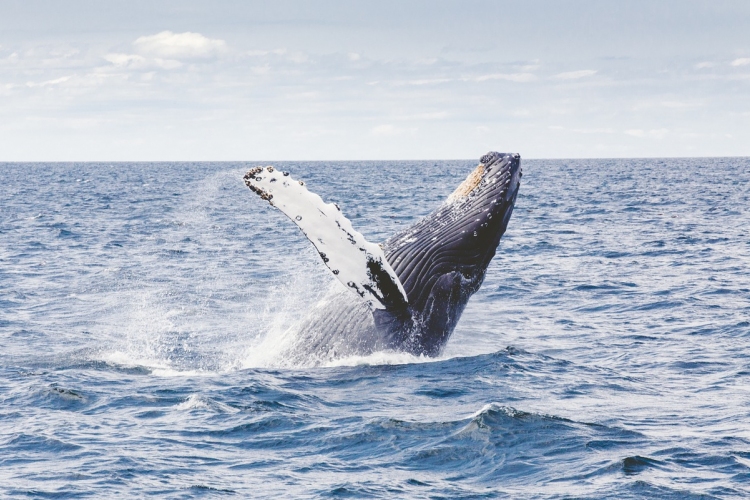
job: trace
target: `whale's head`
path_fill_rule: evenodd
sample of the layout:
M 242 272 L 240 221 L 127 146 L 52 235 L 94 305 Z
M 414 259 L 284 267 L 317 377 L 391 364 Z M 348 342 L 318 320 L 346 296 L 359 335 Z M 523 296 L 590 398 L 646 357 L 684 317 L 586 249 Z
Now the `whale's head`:
M 442 240 L 446 246 L 462 255 L 462 266 L 474 267 L 473 272 L 482 274 L 494 255 L 501 237 L 505 232 L 513 210 L 520 185 L 522 174 L 520 155 L 491 152 L 482 157 L 479 164 L 448 198 L 444 206 L 435 213 L 440 225 L 437 229 L 439 235 L 436 241 Z
M 452 332 L 469 298 L 481 285 L 487 268 L 508 225 L 518 193 L 522 173 L 519 155 L 490 152 L 482 157 L 479 164 L 437 210 L 410 228 L 394 236 L 386 242 L 386 257 L 402 283 L 415 319 L 421 325 L 416 340 L 425 354 L 436 355 Z

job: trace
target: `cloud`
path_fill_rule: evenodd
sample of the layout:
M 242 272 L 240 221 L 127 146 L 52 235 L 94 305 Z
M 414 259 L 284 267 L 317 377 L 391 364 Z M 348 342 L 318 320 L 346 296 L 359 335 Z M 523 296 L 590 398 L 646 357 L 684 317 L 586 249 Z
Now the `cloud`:
M 300 64 L 308 62 L 310 59 L 309 55 L 303 52 L 299 51 L 295 51 L 288 54 L 287 59 L 292 62 Z
M 630 129 L 625 131 L 624 133 L 631 136 L 641 138 L 649 137 L 652 138 L 660 139 L 664 137 L 669 133 L 668 129 L 663 128 L 661 129 L 654 129 L 647 131 L 640 129 Z
M 530 82 L 536 80 L 536 76 L 530 73 L 512 73 L 510 74 L 496 73 L 494 74 L 482 75 L 471 79 L 477 82 L 482 82 L 490 80 L 503 80 L 515 82 Z
M 743 66 L 748 65 L 750 64 L 750 58 L 740 58 L 733 60 L 730 64 L 735 67 Z
M 428 85 L 432 85 L 450 82 L 454 80 L 447 78 L 435 78 L 431 79 L 426 79 L 410 80 L 405 83 L 411 85 L 417 86 Z
M 271 50 L 250 50 L 246 52 L 247 55 L 253 57 L 272 55 L 283 55 L 287 53 L 287 49 L 283 48 Z
M 555 130 L 571 132 L 579 134 L 611 134 L 615 132 L 612 128 L 569 128 L 561 126 L 549 126 L 548 128 L 551 130 Z
M 116 67 L 122 68 L 139 69 L 151 68 L 174 69 L 183 66 L 183 63 L 174 59 L 150 58 L 146 58 L 142 56 L 134 54 L 111 53 L 104 56 L 104 59 L 111 63 Z
M 410 115 L 404 115 L 396 117 L 394 119 L 403 121 L 418 120 L 439 120 L 444 119 L 449 116 L 447 112 L 442 111 L 440 112 L 434 112 L 418 113 Z
M 167 59 L 197 59 L 213 57 L 225 49 L 226 43 L 222 40 L 208 38 L 199 33 L 188 32 L 180 33 L 174 33 L 170 31 L 164 31 L 157 34 L 139 37 L 133 44 L 139 53 Z
M 710 68 L 714 66 L 714 63 L 705 61 L 699 63 L 694 66 L 697 69 L 701 69 Z
M 554 78 L 564 80 L 569 80 L 578 79 L 586 77 L 591 76 L 597 73 L 597 70 L 579 70 L 577 71 L 565 72 L 555 75 Z
M 132 43 L 139 54 L 112 53 L 106 54 L 103 58 L 118 68 L 141 69 L 152 68 L 175 69 L 184 65 L 179 59 L 204 59 L 216 56 L 224 50 L 226 43 L 222 40 L 210 39 L 198 33 L 187 32 L 183 33 L 174 33 L 170 31 L 164 31 L 154 35 L 140 37 Z M 272 52 L 262 52 L 266 54 Z
M 693 108 L 702 106 L 702 104 L 694 102 L 674 101 L 660 101 L 660 105 L 664 107 L 676 109 Z
M 140 55 L 119 53 L 111 53 L 104 56 L 104 59 L 118 67 L 134 67 L 139 66 L 145 63 L 146 59 Z
M 385 125 L 380 125 L 375 127 L 371 129 L 371 134 L 375 136 L 388 136 L 395 135 L 397 129 L 393 125 L 387 124 L 383 124 Z
M 26 86 L 31 88 L 38 87 L 44 87 L 56 85 L 66 82 L 72 78 L 72 74 L 71 76 L 66 76 L 55 79 L 37 83 L 35 82 L 26 82 Z
M 4 62 L 13 63 L 17 62 L 19 58 L 17 52 L 12 53 L 6 57 L 2 58 L 0 58 L 0 65 Z
M 417 128 L 398 128 L 390 124 L 383 124 L 375 127 L 371 129 L 371 135 L 375 136 L 386 137 L 398 135 L 406 133 L 413 133 L 417 131 Z

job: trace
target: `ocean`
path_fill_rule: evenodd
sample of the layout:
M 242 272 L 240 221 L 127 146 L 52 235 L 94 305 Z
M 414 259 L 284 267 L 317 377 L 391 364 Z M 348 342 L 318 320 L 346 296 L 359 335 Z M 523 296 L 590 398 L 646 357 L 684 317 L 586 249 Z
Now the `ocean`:
M 250 166 L 271 164 L 289 171 L 327 201 L 335 202 L 369 241 L 379 242 L 434 210 L 476 165 L 476 161 L 156 163 L 0 163 L 0 497 L 7 498 L 540 498 L 747 498 L 750 492 L 750 158 L 686 158 L 682 159 L 523 160 L 524 174 L 514 214 L 481 289 L 473 296 L 442 355 L 434 359 L 388 351 L 315 366 L 284 359 L 281 346 L 305 315 L 337 283 L 295 225 L 244 187 L 242 176 Z

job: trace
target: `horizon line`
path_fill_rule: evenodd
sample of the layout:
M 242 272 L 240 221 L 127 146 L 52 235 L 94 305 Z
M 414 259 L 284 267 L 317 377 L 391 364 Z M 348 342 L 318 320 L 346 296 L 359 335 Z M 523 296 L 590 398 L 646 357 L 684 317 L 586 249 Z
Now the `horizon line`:
M 46 160 L 0 160 L 0 164 L 43 163 L 252 163 L 275 162 L 287 163 L 294 162 L 309 162 L 313 163 L 334 162 L 338 163 L 347 162 L 392 162 L 415 161 L 478 161 L 472 158 L 402 158 L 400 159 L 328 159 L 316 160 L 294 159 L 232 160 L 188 160 L 184 159 L 164 160 Z M 703 158 L 726 159 L 739 159 L 750 158 L 750 155 L 722 156 L 701 155 L 681 156 L 613 156 L 591 157 L 525 157 L 521 154 L 521 159 L 534 161 L 539 160 L 620 160 L 624 159 L 641 160 L 676 159 L 694 159 Z

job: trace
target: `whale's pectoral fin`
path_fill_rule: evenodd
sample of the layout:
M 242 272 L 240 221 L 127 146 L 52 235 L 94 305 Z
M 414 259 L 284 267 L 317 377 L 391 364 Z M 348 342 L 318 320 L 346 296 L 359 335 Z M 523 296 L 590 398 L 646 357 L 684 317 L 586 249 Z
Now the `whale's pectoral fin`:
M 353 229 L 351 222 L 343 215 L 337 205 L 324 202 L 321 197 L 307 190 L 303 182 L 292 179 L 287 172 L 282 172 L 270 166 L 252 168 L 244 177 L 245 184 L 255 193 L 288 216 L 314 245 L 323 261 L 337 279 L 363 299 L 373 310 L 382 309 L 397 311 L 406 309 L 408 301 L 403 287 L 378 244 L 368 242 L 361 233 Z

